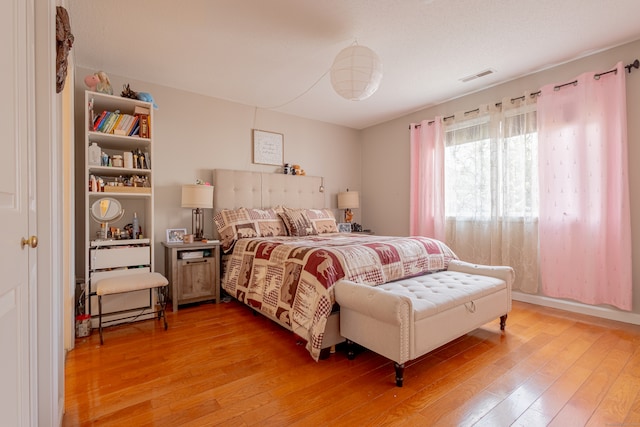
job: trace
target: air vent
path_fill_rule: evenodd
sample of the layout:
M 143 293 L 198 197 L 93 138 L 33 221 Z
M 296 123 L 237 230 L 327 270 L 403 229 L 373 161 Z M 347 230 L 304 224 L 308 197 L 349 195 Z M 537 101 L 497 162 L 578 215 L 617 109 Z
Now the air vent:
M 492 69 L 487 69 L 477 73 L 460 79 L 460 81 L 465 82 L 469 82 L 469 81 L 495 73 L 496 71 Z

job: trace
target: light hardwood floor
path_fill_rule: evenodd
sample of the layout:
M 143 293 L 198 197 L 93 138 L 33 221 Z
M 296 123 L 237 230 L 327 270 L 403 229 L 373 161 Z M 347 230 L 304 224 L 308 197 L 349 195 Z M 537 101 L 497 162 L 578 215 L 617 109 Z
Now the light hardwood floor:
M 76 348 L 68 354 L 66 362 L 66 394 L 64 426 L 92 425 L 137 426 L 253 426 L 376 426 L 380 425 L 425 426 L 509 426 L 588 426 L 640 425 L 640 327 L 515 302 L 503 334 L 497 320 L 428 354 L 406 366 L 404 388 L 395 387 L 393 363 L 366 350 L 350 362 L 340 350 L 327 359 L 315 363 L 291 333 L 234 301 L 221 304 L 204 304 L 168 313 L 169 329 L 165 332 L 160 321 L 147 321 L 105 329 L 105 346 L 100 346 L 97 330 L 88 338 L 76 340 Z

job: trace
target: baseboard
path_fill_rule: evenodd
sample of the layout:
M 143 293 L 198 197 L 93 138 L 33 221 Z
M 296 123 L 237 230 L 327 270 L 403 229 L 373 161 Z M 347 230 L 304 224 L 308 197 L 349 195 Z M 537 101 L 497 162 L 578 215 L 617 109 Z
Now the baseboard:
M 638 325 L 640 325 L 640 314 L 631 312 L 620 311 L 614 308 L 594 306 L 566 300 L 562 300 L 538 295 L 533 295 L 524 293 L 517 291 L 512 291 L 512 299 L 518 301 L 554 308 L 571 312 L 582 314 Z

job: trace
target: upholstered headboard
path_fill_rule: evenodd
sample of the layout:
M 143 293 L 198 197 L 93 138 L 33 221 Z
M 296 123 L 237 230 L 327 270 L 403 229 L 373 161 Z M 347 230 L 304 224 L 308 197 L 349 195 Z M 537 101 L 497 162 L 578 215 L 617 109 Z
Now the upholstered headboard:
M 280 205 L 295 208 L 326 208 L 326 194 L 320 190 L 323 182 L 322 177 L 298 176 L 272 173 L 219 169 L 215 169 L 213 173 L 214 197 L 214 213 L 224 209 L 233 209 L 243 207 L 265 209 Z

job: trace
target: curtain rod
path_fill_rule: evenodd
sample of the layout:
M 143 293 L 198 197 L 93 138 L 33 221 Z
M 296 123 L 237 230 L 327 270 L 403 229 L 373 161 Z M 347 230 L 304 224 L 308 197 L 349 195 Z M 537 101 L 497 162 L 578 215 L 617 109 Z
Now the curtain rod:
M 627 69 L 628 73 L 631 73 L 633 68 L 637 69 L 640 68 L 640 60 L 635 59 L 633 63 L 629 64 L 623 67 Z M 578 81 L 574 80 L 566 83 L 554 86 L 554 90 L 558 90 L 566 86 L 573 85 L 577 85 Z M 601 73 L 597 73 L 594 75 L 594 79 L 598 80 L 601 76 L 612 73 L 617 73 L 617 69 L 613 69 Z M 525 100 L 525 95 L 509 99 L 512 102 L 519 100 Z M 474 113 L 479 111 L 479 107 L 475 109 L 467 111 L 465 111 L 463 115 Z M 540 95 L 541 91 L 537 91 L 530 94 L 532 98 Z M 456 115 L 451 115 L 443 118 L 443 120 L 453 119 Z M 494 104 L 497 108 L 502 105 L 502 102 L 498 102 Z M 415 128 L 421 127 L 421 124 L 414 124 Z M 428 125 L 434 123 L 434 120 L 430 120 L 432 121 L 427 122 Z M 408 128 L 411 129 L 411 124 Z

